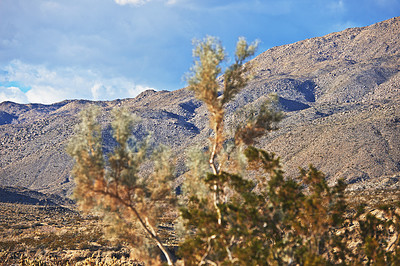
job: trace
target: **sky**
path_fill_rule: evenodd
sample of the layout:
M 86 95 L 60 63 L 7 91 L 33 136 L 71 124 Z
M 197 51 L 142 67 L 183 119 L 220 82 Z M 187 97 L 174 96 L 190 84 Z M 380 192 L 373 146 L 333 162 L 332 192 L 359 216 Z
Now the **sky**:
M 71 99 L 109 100 L 133 97 L 148 89 L 161 90 L 175 90 L 187 86 L 184 77 L 193 64 L 192 52 L 194 39 L 200 40 L 208 35 L 219 37 L 228 55 L 233 53 L 238 37 L 245 37 L 249 42 L 260 40 L 257 55 L 270 48 L 328 34 L 351 27 L 367 26 L 400 15 L 400 0 L 182 0 L 0 0 L 0 101 L 11 101 L 19 103 L 40 103 L 49 104 Z

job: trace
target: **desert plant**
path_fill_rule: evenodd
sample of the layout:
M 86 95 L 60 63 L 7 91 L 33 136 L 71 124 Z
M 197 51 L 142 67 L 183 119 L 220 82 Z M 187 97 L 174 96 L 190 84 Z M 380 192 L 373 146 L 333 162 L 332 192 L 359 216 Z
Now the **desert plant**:
M 352 251 L 347 254 L 350 261 L 355 262 L 362 262 L 367 265 L 398 265 L 400 262 L 400 247 L 399 243 L 400 229 L 400 207 L 398 199 L 396 201 L 390 204 L 379 204 L 376 208 L 372 208 L 364 204 L 357 205 L 355 215 L 350 217 L 351 222 L 355 228 L 354 232 L 349 236 L 347 240 L 357 244 Z
M 133 124 L 139 120 L 125 109 L 116 109 L 112 110 L 113 118 L 112 124 L 114 140 L 118 143 L 113 153 L 107 155 L 103 154 L 101 126 L 96 121 L 99 112 L 97 108 L 92 107 L 83 111 L 81 115 L 81 120 L 76 129 L 75 134 L 68 145 L 68 152 L 76 161 L 72 172 L 76 185 L 74 196 L 82 210 L 99 210 L 109 225 L 108 231 L 115 233 L 121 238 L 132 244 L 144 256 L 149 255 L 146 243 L 148 237 L 155 243 L 165 256 L 169 265 L 173 264 L 172 256 L 159 237 L 156 230 L 162 210 L 171 206 L 175 200 L 172 191 L 171 182 L 173 175 L 168 150 L 161 147 L 154 152 L 154 170 L 150 176 L 142 176 L 139 171 L 139 167 L 145 161 L 148 150 L 146 142 L 133 144 L 133 139 L 131 134 Z
M 193 90 L 197 98 L 206 104 L 210 117 L 210 126 L 213 131 L 210 146 L 206 154 L 196 153 L 196 157 L 190 165 L 194 168 L 203 170 L 188 176 L 186 188 L 188 199 L 187 206 L 181 208 L 182 216 L 188 229 L 194 228 L 195 233 L 189 235 L 181 246 L 180 251 L 186 263 L 191 264 L 220 263 L 226 261 L 234 263 L 243 258 L 258 254 L 265 254 L 259 249 L 265 246 L 266 237 L 260 237 L 263 231 L 257 230 L 266 223 L 266 216 L 261 215 L 257 208 L 265 199 L 262 194 L 253 193 L 255 183 L 250 180 L 229 171 L 233 164 L 228 161 L 229 154 L 223 147 L 225 140 L 223 121 L 224 122 L 225 105 L 245 86 L 251 77 L 250 72 L 251 64 L 245 64 L 245 60 L 254 54 L 257 44 L 248 45 L 244 38 L 240 38 L 236 46 L 235 61 L 224 73 L 222 85 L 218 82 L 217 77 L 222 71 L 221 65 L 226 57 L 223 47 L 217 39 L 212 37 L 208 37 L 197 43 L 193 53 L 196 59 L 189 81 L 189 88 Z M 255 137 L 262 135 L 267 131 L 273 129 L 272 125 L 280 120 L 282 116 L 268 105 L 264 106 L 244 124 L 238 126 L 235 135 L 235 141 L 238 151 L 245 144 L 252 144 Z M 204 166 L 199 166 L 206 161 L 210 169 L 208 173 Z M 195 191 L 190 189 L 193 185 L 203 188 Z
M 204 153 L 195 153 L 189 165 L 193 172 L 186 181 L 187 202 L 181 209 L 182 218 L 189 233 L 180 248 L 180 253 L 187 265 L 202 264 L 232 264 L 236 265 L 285 264 L 295 263 L 306 264 L 318 264 L 343 261 L 343 240 L 333 232 L 344 220 L 343 216 L 346 206 L 343 192 L 346 186 L 341 180 L 333 189 L 327 185 L 324 175 L 311 166 L 308 170 L 302 170 L 297 179 L 285 178 L 278 158 L 273 154 L 254 147 L 257 138 L 277 128 L 276 124 L 283 118 L 282 114 L 274 108 L 278 99 L 275 95 L 258 110 L 247 112 L 248 119 L 239 123 L 234 134 L 234 144 L 230 151 L 224 148 L 226 141 L 223 126 L 225 106 L 246 84 L 251 76 L 248 72 L 251 68 L 251 63 L 244 64 L 245 59 L 253 54 L 257 44 L 248 45 L 244 39 L 239 39 L 236 50 L 235 63 L 226 69 L 220 85 L 217 79 L 222 70 L 220 65 L 226 56 L 220 43 L 214 38 L 208 37 L 197 45 L 193 53 L 197 59 L 189 83 L 197 98 L 206 104 L 210 117 L 210 126 L 213 132 L 209 149 Z M 232 150 L 244 154 L 249 176 L 233 166 L 243 163 L 228 161 L 234 158 Z M 208 168 L 203 165 L 208 164 Z
M 217 38 L 209 36 L 202 41 L 195 41 L 195 47 L 192 54 L 197 58 L 192 69 L 192 73 L 188 80 L 190 89 L 194 91 L 197 98 L 205 103 L 210 115 L 210 127 L 213 131 L 214 135 L 211 139 L 210 152 L 208 162 L 213 174 L 217 176 L 222 172 L 223 162 L 221 150 L 224 139 L 224 131 L 223 122 L 225 109 L 225 105 L 245 86 L 251 77 L 249 73 L 251 66 L 250 64 L 244 64 L 247 58 L 254 55 L 257 45 L 257 41 L 249 46 L 244 38 L 240 38 L 237 43 L 234 63 L 225 70 L 222 93 L 220 96 L 221 89 L 217 78 L 221 73 L 222 70 L 221 65 L 227 57 L 223 47 Z M 222 219 L 222 214 L 219 205 L 221 201 L 220 190 L 219 185 L 216 179 L 212 190 L 213 196 L 213 203 L 218 215 L 218 224 L 221 225 Z

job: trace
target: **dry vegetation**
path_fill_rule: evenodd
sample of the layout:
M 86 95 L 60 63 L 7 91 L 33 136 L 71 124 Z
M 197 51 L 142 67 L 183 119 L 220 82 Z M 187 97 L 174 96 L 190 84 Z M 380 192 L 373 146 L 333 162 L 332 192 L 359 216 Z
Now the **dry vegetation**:
M 130 250 L 122 243 L 114 243 L 104 238 L 101 225 L 98 218 L 94 216 L 83 216 L 72 209 L 56 206 L 43 206 L 19 204 L 0 203 L 0 262 L 4 265 L 18 264 L 25 265 L 57 265 L 76 264 L 89 265 L 94 262 L 106 265 L 125 265 L 141 265 L 138 261 L 130 257 Z
M 71 207 L 47 206 L 20 204 L 0 203 L 0 265 L 64 265 L 68 264 L 77 265 L 144 265 L 131 256 L 130 248 L 122 243 L 111 242 L 105 238 L 102 231 L 104 226 L 96 216 L 83 216 Z M 367 208 L 373 212 L 378 205 L 393 203 L 400 195 L 400 191 L 388 191 L 383 190 L 377 191 L 349 192 L 346 199 L 350 206 L 355 206 L 363 203 L 368 204 Z M 158 230 L 165 243 L 170 247 L 176 247 L 179 241 L 172 230 L 174 226 L 168 217 L 164 224 Z
M 382 189 L 380 190 L 376 190 L 354 191 L 349 191 L 346 193 L 347 201 L 350 207 L 354 207 L 358 205 L 363 204 L 367 206 L 372 209 L 377 207 L 381 205 L 394 205 L 400 198 L 400 189 L 392 190 L 386 190 Z

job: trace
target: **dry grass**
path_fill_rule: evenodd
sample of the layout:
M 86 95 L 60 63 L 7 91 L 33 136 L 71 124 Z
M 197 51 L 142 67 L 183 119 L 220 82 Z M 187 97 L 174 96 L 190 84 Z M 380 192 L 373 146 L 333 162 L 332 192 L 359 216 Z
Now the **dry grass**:
M 73 207 L 43 206 L 19 204 L 0 203 L 0 265 L 131 265 L 144 265 L 131 256 L 131 249 L 123 243 L 115 243 L 108 240 L 102 233 L 103 225 L 97 216 L 84 216 L 78 213 Z M 368 209 L 372 209 L 381 204 L 391 204 L 400 198 L 398 189 L 394 191 L 384 190 L 372 190 L 368 191 L 348 191 L 347 200 L 351 207 L 361 204 L 368 204 Z M 174 229 L 174 224 L 170 221 L 175 219 L 175 214 L 165 214 L 165 221 L 159 229 L 159 233 L 167 245 L 171 247 L 177 247 L 178 241 Z
M 376 208 L 381 205 L 392 205 L 397 203 L 400 199 L 400 189 L 381 189 L 377 190 L 369 189 L 370 190 L 354 191 L 348 191 L 346 194 L 346 200 L 350 207 L 355 207 L 359 205 L 365 205 L 371 208 Z
M 57 207 L 52 206 L 47 207 L 31 205 L 0 203 L 0 265 L 7 265 L 15 264 L 20 265 L 94 265 L 141 265 L 138 261 L 130 257 L 130 249 L 122 243 L 112 243 L 105 238 L 102 233 L 102 225 L 97 217 L 83 216 L 71 208 Z

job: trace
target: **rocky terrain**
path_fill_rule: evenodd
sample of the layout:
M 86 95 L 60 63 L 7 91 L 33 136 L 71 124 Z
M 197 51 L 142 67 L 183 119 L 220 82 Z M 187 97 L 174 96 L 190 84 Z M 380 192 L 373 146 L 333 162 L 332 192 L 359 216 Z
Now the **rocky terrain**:
M 111 243 L 102 233 L 103 226 L 97 217 L 80 215 L 77 211 L 57 206 L 47 206 L 13 203 L 0 203 L 0 264 L 3 265 L 144 265 L 136 260 L 130 257 L 130 249 L 122 244 Z
M 400 16 L 367 27 L 347 29 L 343 31 L 282 46 L 272 48 L 253 59 L 255 77 L 227 108 L 227 128 L 234 126 L 233 114 L 239 109 L 246 106 L 259 104 L 271 93 L 277 93 L 280 98 L 279 103 L 286 116 L 280 125 L 280 129 L 261 139 L 259 146 L 274 152 L 281 157 L 287 175 L 296 176 L 299 168 L 312 164 L 323 171 L 331 182 L 344 177 L 350 185 L 349 190 L 394 189 L 400 185 Z M 75 124 L 79 121 L 78 112 L 91 104 L 98 105 L 102 110 L 100 121 L 104 127 L 103 137 L 106 143 L 105 149 L 112 149 L 109 111 L 115 106 L 124 106 L 140 117 L 141 121 L 134 129 L 134 134 L 139 141 L 152 131 L 153 145 L 162 144 L 169 145 L 178 156 L 177 184 L 185 171 L 184 160 L 187 148 L 195 145 L 205 147 L 209 133 L 206 108 L 193 97 L 193 93 L 184 88 L 176 91 L 146 91 L 135 98 L 103 102 L 93 102 L 80 100 L 66 101 L 50 105 L 32 104 L 25 105 L 8 102 L 0 103 L 0 185 L 10 187 L 23 187 L 43 193 L 50 193 L 63 196 L 70 195 L 73 185 L 70 171 L 73 163 L 66 153 L 65 148 Z

